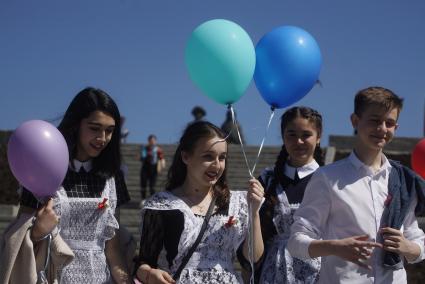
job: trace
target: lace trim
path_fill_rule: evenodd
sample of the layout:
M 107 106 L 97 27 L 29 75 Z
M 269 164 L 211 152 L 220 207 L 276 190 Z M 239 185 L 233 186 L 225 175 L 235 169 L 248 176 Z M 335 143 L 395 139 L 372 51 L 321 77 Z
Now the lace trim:
M 231 191 L 229 210 L 229 216 L 234 216 L 238 220 L 237 224 L 229 229 L 223 229 L 228 217 L 220 214 L 213 215 L 210 220 L 209 226 L 197 250 L 203 256 L 199 258 L 201 262 L 206 262 L 214 263 L 214 259 L 221 259 L 220 255 L 227 254 L 234 255 L 237 249 L 244 239 L 248 228 L 248 207 L 246 198 L 247 194 L 245 191 Z M 178 246 L 178 254 L 174 259 L 170 269 L 172 274 L 175 272 L 188 249 L 192 245 L 199 233 L 203 221 L 203 217 L 197 217 L 185 202 L 167 190 L 156 194 L 146 201 L 143 209 L 141 213 L 142 219 L 140 228 L 143 229 L 143 220 L 144 210 L 148 209 L 153 210 L 180 210 L 184 216 L 184 228 Z M 191 262 L 191 266 L 195 268 L 197 263 Z M 211 247 L 218 248 L 213 250 L 205 250 Z M 216 244 L 222 244 L 221 247 Z M 232 260 L 232 257 L 227 258 Z

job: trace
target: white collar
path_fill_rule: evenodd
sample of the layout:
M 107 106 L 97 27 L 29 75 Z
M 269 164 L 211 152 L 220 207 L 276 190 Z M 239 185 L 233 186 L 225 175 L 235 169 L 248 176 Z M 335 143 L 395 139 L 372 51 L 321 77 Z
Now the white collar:
M 381 173 L 386 173 L 391 167 L 391 165 L 386 157 L 382 152 L 381 155 L 381 166 L 379 170 L 375 172 L 373 170 L 369 165 L 367 165 L 360 160 L 357 156 L 353 150 L 348 157 L 349 160 L 358 171 L 361 167 L 365 170 L 368 175 L 375 175 Z
M 284 174 L 288 177 L 294 180 L 295 178 L 295 173 L 297 169 L 298 175 L 298 177 L 301 179 L 308 175 L 312 173 L 319 168 L 319 164 L 313 159 L 311 162 L 298 168 L 293 167 L 285 163 L 284 170 Z
M 75 159 L 74 158 L 72 162 L 73 166 L 73 169 L 75 172 L 79 172 L 82 167 L 83 167 L 86 172 L 87 172 L 91 171 L 92 167 L 92 161 L 91 159 L 87 161 L 83 162 L 79 161 Z

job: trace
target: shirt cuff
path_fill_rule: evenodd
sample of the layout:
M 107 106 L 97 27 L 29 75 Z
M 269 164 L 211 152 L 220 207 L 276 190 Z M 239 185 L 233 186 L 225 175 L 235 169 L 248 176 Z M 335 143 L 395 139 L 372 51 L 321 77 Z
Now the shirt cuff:
M 424 244 L 422 242 L 418 241 L 411 241 L 416 244 L 420 247 L 420 253 L 418 257 L 413 261 L 407 261 L 412 264 L 420 262 L 425 259 L 424 248 Z
M 288 243 L 288 248 L 292 256 L 293 256 L 302 260 L 312 259 L 311 258 L 309 254 L 309 247 L 313 239 L 308 236 L 299 233 L 295 233 L 290 239 Z

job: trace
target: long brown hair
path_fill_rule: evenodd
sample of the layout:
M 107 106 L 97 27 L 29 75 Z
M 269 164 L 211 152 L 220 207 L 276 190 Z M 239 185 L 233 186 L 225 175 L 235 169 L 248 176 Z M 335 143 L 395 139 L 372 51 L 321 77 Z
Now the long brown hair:
M 221 139 L 225 139 L 225 136 L 221 129 L 209 122 L 205 121 L 197 121 L 188 125 L 184 131 L 174 155 L 173 160 L 168 172 L 168 177 L 166 186 L 166 190 L 171 191 L 184 183 L 187 173 L 187 167 L 182 158 L 182 151 L 191 154 L 194 150 L 201 139 L 217 137 Z M 230 197 L 230 192 L 227 184 L 226 167 L 221 176 L 214 186 L 213 191 L 216 198 L 216 203 L 220 210 L 221 209 L 228 205 Z

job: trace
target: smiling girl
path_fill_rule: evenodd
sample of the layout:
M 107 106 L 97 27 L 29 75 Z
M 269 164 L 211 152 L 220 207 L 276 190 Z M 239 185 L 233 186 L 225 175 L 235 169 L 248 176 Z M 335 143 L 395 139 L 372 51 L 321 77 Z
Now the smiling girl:
M 68 265 L 56 271 L 61 283 L 111 283 L 113 280 L 118 283 L 130 283 L 127 274 L 127 270 L 121 258 L 118 236 L 115 232 L 120 227 L 114 214 L 118 214 L 118 207 L 129 200 L 129 196 L 120 167 L 121 163 L 120 144 L 120 114 L 117 106 L 110 96 L 100 89 L 86 88 L 77 94 L 69 106 L 58 128 L 64 136 L 68 146 L 70 159 L 68 171 L 61 187 L 53 198 L 42 207 L 30 192 L 24 189 L 22 194 L 21 203 L 22 210 L 37 210 L 34 224 L 30 232 L 31 239 L 35 247 L 45 240 L 45 236 L 53 232 L 54 237 L 59 235 L 72 250 L 75 256 L 73 261 Z M 57 224 L 60 229 L 59 233 L 55 229 Z
M 322 118 L 318 112 L 308 107 L 293 107 L 285 112 L 281 118 L 281 132 L 283 143 L 281 151 L 273 168 L 268 168 L 263 171 L 259 179 L 266 191 L 265 196 L 266 200 L 262 206 L 260 212 L 261 224 L 265 249 L 265 258 L 261 268 L 256 273 L 256 280 L 262 283 L 315 283 L 320 267 L 320 259 L 313 259 L 309 261 L 302 261 L 291 256 L 286 248 L 294 213 L 303 199 L 304 192 L 308 182 L 314 172 L 319 166 L 321 160 L 320 141 L 322 130 Z
M 233 267 L 233 261 L 239 248 L 244 257 L 248 257 L 248 243 L 246 239 L 248 228 L 248 200 L 252 201 L 254 240 L 254 258 L 256 262 L 262 257 L 263 247 L 258 212 L 263 195 L 263 186 L 255 179 L 250 179 L 247 191 L 230 191 L 227 185 L 226 175 L 227 143 L 221 130 L 209 122 L 201 121 L 189 124 L 181 138 L 168 174 L 168 180 L 166 191 L 158 193 L 146 201 L 142 211 L 140 260 L 136 276 L 143 283 L 216 283 L 239 283 L 243 281 Z M 206 229 L 198 245 L 194 245 L 195 241 L 203 230 L 203 223 Z M 193 255 L 188 253 L 193 246 Z

